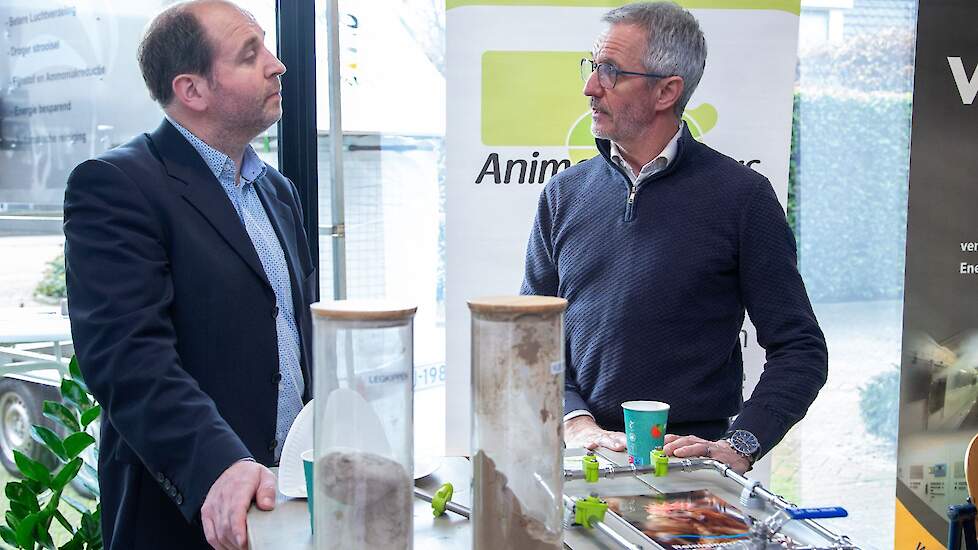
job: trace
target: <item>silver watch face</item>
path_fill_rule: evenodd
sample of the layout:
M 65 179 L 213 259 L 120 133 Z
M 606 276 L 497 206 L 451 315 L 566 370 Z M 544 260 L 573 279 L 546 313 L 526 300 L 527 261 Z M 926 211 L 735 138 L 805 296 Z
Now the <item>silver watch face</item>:
M 739 453 L 744 455 L 751 456 L 758 452 L 760 448 L 759 440 L 750 432 L 745 430 L 736 430 L 729 436 L 728 440 L 732 448 Z

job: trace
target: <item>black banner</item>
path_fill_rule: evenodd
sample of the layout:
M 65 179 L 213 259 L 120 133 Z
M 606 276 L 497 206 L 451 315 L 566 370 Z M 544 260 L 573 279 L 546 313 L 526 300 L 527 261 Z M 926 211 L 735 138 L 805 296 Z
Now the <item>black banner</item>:
M 901 401 L 897 483 L 898 510 L 896 548 L 912 548 L 928 536 L 944 543 L 948 531 L 947 506 L 964 503 L 967 496 L 964 461 L 965 449 L 978 430 L 978 104 L 974 103 L 978 86 L 978 36 L 973 25 L 978 16 L 978 2 L 958 0 L 923 1 L 919 3 L 913 104 L 901 388 Z

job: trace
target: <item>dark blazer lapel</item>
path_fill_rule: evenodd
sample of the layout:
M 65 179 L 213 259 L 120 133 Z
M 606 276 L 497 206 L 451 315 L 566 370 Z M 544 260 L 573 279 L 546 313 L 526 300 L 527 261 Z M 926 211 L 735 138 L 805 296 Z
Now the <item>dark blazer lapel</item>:
M 273 184 L 267 175 L 254 182 L 257 194 L 266 212 L 278 239 L 282 246 L 288 267 L 292 289 L 293 310 L 300 333 L 304 330 L 310 330 L 312 327 L 303 327 L 301 321 L 303 313 L 311 296 L 304 296 L 305 290 L 303 283 L 306 275 L 300 261 L 300 251 L 296 249 L 297 244 L 294 236 L 297 234 L 292 208 L 287 204 L 278 198 Z M 312 397 L 312 385 L 311 358 L 308 350 L 304 346 L 300 346 L 307 351 L 302 352 L 303 359 L 301 365 L 305 382 L 304 403 Z
M 169 121 L 165 120 L 151 135 L 151 139 L 159 154 L 168 174 L 186 184 L 182 191 L 183 197 L 200 212 L 231 247 L 266 285 L 271 288 L 252 242 L 234 208 L 220 184 L 197 151 Z
M 297 261 L 299 257 L 294 236 L 296 234 L 292 211 L 290 207 L 279 199 L 274 191 L 269 191 L 272 186 L 266 175 L 254 182 L 258 196 L 266 212 L 278 239 L 282 246 L 289 270 L 292 289 L 294 311 L 298 312 L 302 306 L 302 290 L 300 283 L 305 274 L 298 267 Z

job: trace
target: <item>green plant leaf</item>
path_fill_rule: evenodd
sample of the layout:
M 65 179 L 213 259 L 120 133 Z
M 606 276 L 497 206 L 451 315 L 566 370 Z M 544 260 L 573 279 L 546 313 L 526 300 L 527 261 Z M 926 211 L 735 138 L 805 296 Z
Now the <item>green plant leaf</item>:
M 61 489 L 56 489 L 52 494 L 45 506 L 41 511 L 42 518 L 42 522 L 45 526 L 49 525 L 54 513 L 58 508 L 63 490 Z
M 15 533 L 17 544 L 22 548 L 33 549 L 36 541 L 34 534 L 34 529 L 40 518 L 40 512 L 36 513 L 32 513 L 22 520 Z
M 59 548 L 59 550 L 83 550 L 84 544 L 84 540 L 79 532 L 75 532 L 75 533 L 71 540 L 70 540 Z M 70 528 L 68 532 L 71 532 Z
M 61 394 L 64 400 L 78 409 L 83 410 L 91 406 L 91 400 L 85 390 L 77 381 L 67 378 L 63 378 L 61 382 Z
M 60 497 L 60 492 L 77 474 L 82 464 L 82 458 L 75 458 L 63 466 L 63 467 L 52 481 L 51 488 L 58 492 L 54 494 Z
M 92 518 L 94 525 L 94 534 L 93 539 L 87 541 L 90 550 L 103 550 L 103 543 L 101 527 L 101 503 L 98 502 L 94 513 L 92 514 Z
M 21 517 L 16 515 L 14 512 L 8 510 L 5 514 L 5 519 L 8 527 L 15 531 L 21 521 Z
M 61 439 L 55 432 L 43 426 L 35 425 L 31 428 L 32 438 L 36 441 L 44 445 L 63 462 L 67 461 L 69 457 L 65 456 L 65 449 Z
M 47 467 L 40 463 L 31 459 L 18 450 L 14 450 L 15 463 L 22 474 L 29 479 L 39 482 L 48 487 L 51 481 L 51 472 Z
M 7 543 L 16 547 L 17 545 L 16 533 L 10 528 L 6 526 L 0 526 L 0 537 Z
M 82 515 L 81 521 L 80 532 L 87 542 L 91 542 L 95 540 L 101 540 L 101 530 L 98 520 L 90 513 L 86 513 Z
M 15 503 L 21 505 L 29 512 L 35 512 L 39 510 L 38 495 L 34 490 L 25 483 L 21 482 L 9 482 L 5 488 L 5 494 L 12 504 Z M 23 517 L 28 514 L 18 514 L 18 517 Z
M 35 527 L 35 533 L 37 537 L 37 542 L 43 547 L 50 550 L 58 550 L 53 541 L 48 528 L 43 521 L 38 521 Z
M 76 356 L 73 356 L 69 364 L 69 373 L 72 379 L 80 385 L 86 392 L 90 393 L 86 383 L 84 381 L 77 358 Z
M 11 501 L 9 503 L 9 512 L 19 519 L 27 516 L 32 512 L 29 508 L 17 502 Z
M 43 407 L 43 415 L 47 418 L 51 419 L 72 432 L 80 431 L 81 427 L 76 413 L 61 403 L 50 401 L 45 401 Z
M 86 448 L 95 443 L 94 437 L 85 432 L 77 432 L 67 437 L 64 441 L 64 446 L 66 454 L 68 458 L 74 458 L 83 452 Z
M 21 482 L 26 486 L 32 491 L 36 494 L 39 495 L 46 490 L 47 490 L 47 486 L 39 482 L 29 479 L 24 478 Z
M 100 416 L 101 410 L 100 405 L 94 405 L 94 406 L 85 411 L 81 416 L 81 423 L 83 428 L 87 428 L 89 424 L 96 420 Z
M 66 517 L 62 514 L 60 510 L 55 510 L 54 517 L 62 526 L 68 533 L 75 533 L 75 530 Z M 68 498 L 65 494 L 62 498 L 62 500 L 67 500 Z

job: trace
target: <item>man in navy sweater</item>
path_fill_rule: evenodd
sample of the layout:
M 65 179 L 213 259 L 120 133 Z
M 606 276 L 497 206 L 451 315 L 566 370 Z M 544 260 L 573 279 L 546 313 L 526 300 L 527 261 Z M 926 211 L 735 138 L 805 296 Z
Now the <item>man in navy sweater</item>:
M 603 17 L 609 28 L 596 41 L 592 60 L 581 61 L 599 155 L 555 175 L 541 195 L 527 254 L 522 294 L 563 296 L 570 303 L 566 312 L 567 361 L 564 428 L 567 447 L 625 449 L 621 403 L 631 400 L 659 400 L 671 405 L 665 453 L 676 456 L 711 456 L 744 473 L 763 454 L 771 450 L 806 412 L 827 377 L 827 349 L 797 268 L 795 242 L 773 188 L 765 177 L 693 139 L 680 118 L 705 69 L 706 43 L 696 19 L 673 3 L 637 3 L 612 10 Z M 742 360 L 739 335 L 748 310 L 767 358 L 764 373 L 749 400 L 742 402 Z

